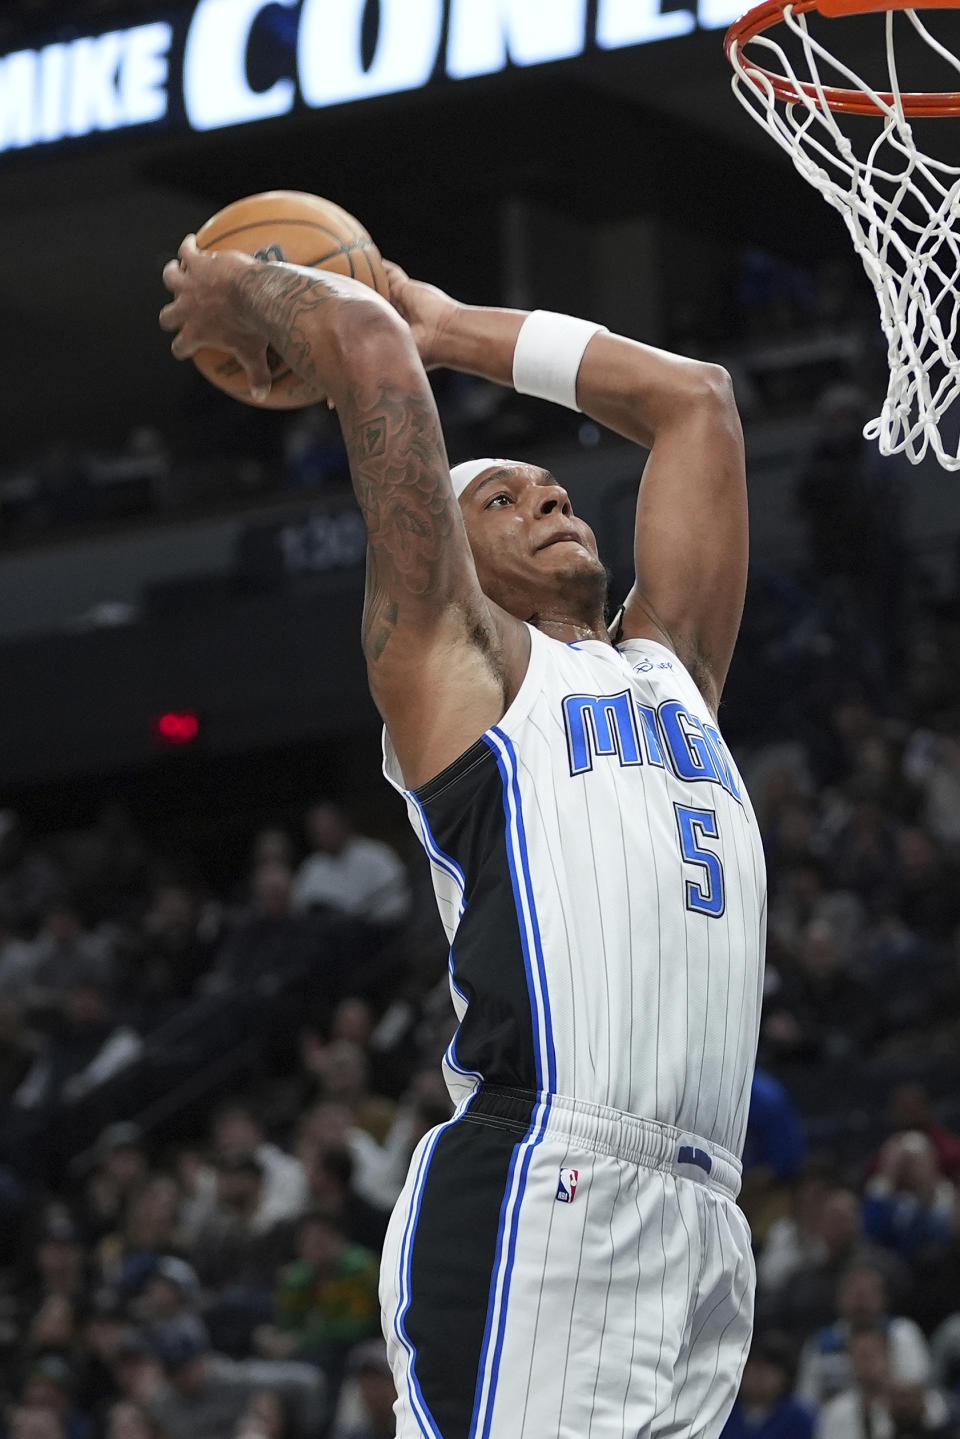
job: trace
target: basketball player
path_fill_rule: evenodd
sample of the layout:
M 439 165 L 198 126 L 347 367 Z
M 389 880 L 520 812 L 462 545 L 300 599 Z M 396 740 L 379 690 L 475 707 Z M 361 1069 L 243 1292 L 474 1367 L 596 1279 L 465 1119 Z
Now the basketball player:
M 385 722 L 385 774 L 401 793 L 428 856 L 450 947 L 450 986 L 460 1026 L 443 1063 L 456 1114 L 420 1142 L 387 1236 L 381 1278 L 384 1326 L 396 1379 L 399 1439 L 594 1439 L 718 1435 L 734 1398 L 751 1330 L 753 1274 L 748 1228 L 735 1203 L 758 1025 L 765 912 L 764 860 L 750 802 L 717 727 L 717 710 L 741 615 L 748 548 L 742 435 L 727 375 L 563 315 L 465 307 L 390 267 L 392 306 L 352 280 L 227 253 L 201 255 L 190 236 L 164 274 L 174 298 L 161 315 L 179 359 L 208 344 L 232 351 L 260 395 L 269 387 L 268 344 L 338 410 L 370 544 L 362 637 L 372 693 Z M 609 636 L 604 624 L 606 581 L 593 536 L 553 474 L 535 465 L 490 457 L 450 468 L 425 369 L 446 364 L 580 410 L 650 450 L 636 509 L 636 582 Z

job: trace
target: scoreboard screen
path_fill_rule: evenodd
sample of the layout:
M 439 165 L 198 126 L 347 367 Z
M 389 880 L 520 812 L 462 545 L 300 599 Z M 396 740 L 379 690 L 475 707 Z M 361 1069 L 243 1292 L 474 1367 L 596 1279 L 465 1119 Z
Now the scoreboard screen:
M 209 131 L 441 84 L 576 58 L 585 53 L 618 50 L 727 26 L 743 7 L 728 0 L 689 0 L 686 8 L 650 0 L 556 0 L 381 0 L 376 7 L 359 0 L 197 0 L 189 7 L 101 33 L 60 32 L 0 57 L 0 155 L 140 127 Z

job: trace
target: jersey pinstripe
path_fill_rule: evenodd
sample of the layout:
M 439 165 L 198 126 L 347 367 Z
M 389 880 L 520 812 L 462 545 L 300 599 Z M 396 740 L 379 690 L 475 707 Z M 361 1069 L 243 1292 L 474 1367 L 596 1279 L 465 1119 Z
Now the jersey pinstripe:
M 459 1102 L 482 1081 L 529 1092 L 567 1095 L 697 1134 L 739 1155 L 742 1149 L 758 1030 L 765 928 L 765 874 L 759 832 L 742 779 L 693 680 L 672 652 L 651 641 L 630 640 L 615 648 L 595 640 L 566 646 L 531 629 L 531 655 L 525 680 L 504 718 L 441 775 L 415 792 L 405 790 L 388 737 L 384 741 L 384 774 L 405 796 L 412 823 L 430 860 L 436 897 L 451 948 L 451 992 L 460 1027 L 444 1061 L 451 1097 Z

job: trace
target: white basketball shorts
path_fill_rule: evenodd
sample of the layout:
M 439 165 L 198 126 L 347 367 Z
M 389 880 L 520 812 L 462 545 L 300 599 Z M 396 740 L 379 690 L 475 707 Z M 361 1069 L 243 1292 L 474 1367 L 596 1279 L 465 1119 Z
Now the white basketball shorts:
M 741 1165 L 732 1154 L 694 1135 L 578 1100 L 482 1086 L 449 1122 L 431 1131 L 418 1146 L 387 1234 L 381 1273 L 383 1323 L 397 1389 L 397 1439 L 659 1439 L 664 1436 L 713 1439 L 721 1430 L 736 1394 L 751 1333 L 755 1276 L 748 1225 L 736 1204 Z

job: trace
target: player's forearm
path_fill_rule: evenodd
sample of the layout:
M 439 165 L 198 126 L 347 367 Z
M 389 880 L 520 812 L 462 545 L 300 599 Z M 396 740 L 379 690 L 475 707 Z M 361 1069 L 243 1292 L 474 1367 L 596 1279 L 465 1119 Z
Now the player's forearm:
M 689 414 L 692 406 L 725 402 L 728 390 L 721 369 L 600 330 L 588 343 L 577 376 L 576 394 L 579 408 L 591 418 L 635 442 L 650 448 L 657 434 Z M 457 305 L 439 339 L 435 363 L 509 386 L 514 382 L 514 355 L 520 330 L 528 316 L 527 311 Z
M 347 277 L 283 263 L 270 263 L 243 267 L 234 278 L 234 297 L 245 318 L 296 373 L 335 403 L 345 396 L 361 377 L 354 372 L 366 362 L 360 340 L 370 332 L 399 331 L 406 328 L 389 305 L 370 289 Z
M 513 357 L 520 328 L 528 315 L 528 311 L 457 304 L 440 334 L 434 362 L 441 366 L 472 374 L 503 385 L 513 386 Z

